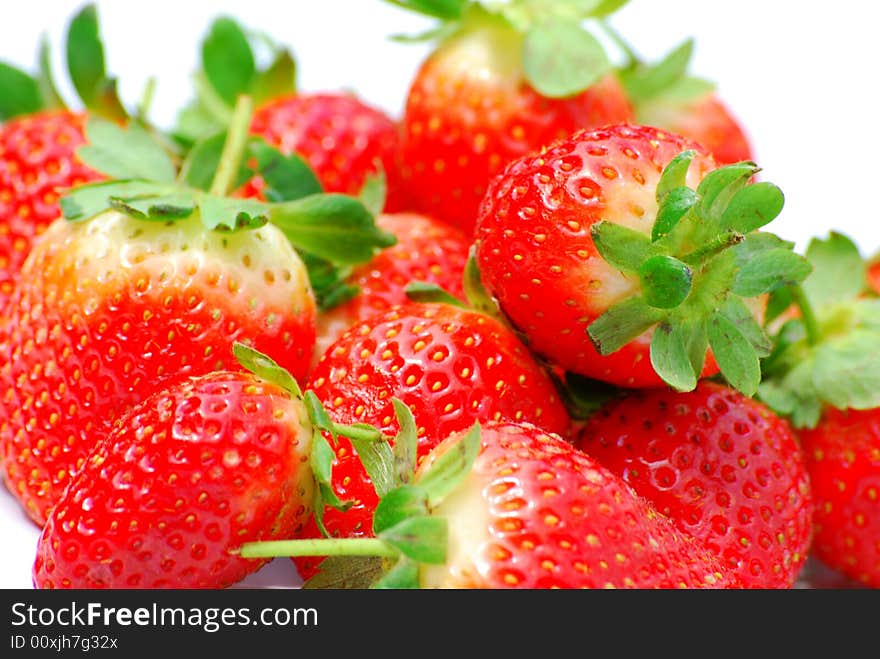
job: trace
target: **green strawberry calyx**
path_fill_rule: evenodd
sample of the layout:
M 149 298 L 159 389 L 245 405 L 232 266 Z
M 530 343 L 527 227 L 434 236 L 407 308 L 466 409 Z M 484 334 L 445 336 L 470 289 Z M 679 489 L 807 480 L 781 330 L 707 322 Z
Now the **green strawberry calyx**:
M 417 430 L 410 409 L 398 399 L 393 400 L 401 430 L 392 444 L 373 442 L 377 450 L 368 459 L 357 449 L 380 498 L 373 517 L 373 537 L 302 539 L 245 543 L 240 549 L 240 555 L 247 558 L 260 558 L 284 556 L 325 556 L 320 572 L 304 584 L 304 588 L 346 588 L 411 589 L 420 586 L 419 565 L 443 564 L 447 561 L 448 533 L 447 519 L 432 514 L 432 510 L 460 485 L 470 472 L 480 450 L 481 432 L 478 422 L 443 450 L 427 468 L 416 470 Z
M 436 20 L 437 24 L 425 33 L 414 36 L 393 36 L 398 41 L 429 41 L 449 42 L 454 39 L 483 34 L 483 39 L 495 52 L 504 51 L 499 59 L 518 63 L 525 78 L 536 91 L 549 98 L 565 98 L 583 92 L 613 70 L 613 64 L 597 34 L 598 22 L 610 15 L 626 4 L 626 0 L 511 0 L 507 2 L 477 2 L 473 0 L 385 0 L 391 4 Z
M 862 410 L 880 407 L 880 298 L 867 288 L 867 265 L 854 242 L 842 233 L 832 231 L 827 238 L 813 238 L 804 253 L 813 270 L 801 284 L 780 288 L 771 298 L 768 308 L 768 322 L 773 332 L 774 349 L 763 362 L 764 377 L 758 395 L 768 406 L 800 428 L 814 427 L 820 420 L 826 407 Z
M 231 232 L 258 228 L 270 223 L 279 228 L 302 257 L 321 309 L 327 308 L 328 299 L 339 290 L 353 265 L 371 260 L 377 251 L 394 244 L 396 237 L 376 227 L 374 214 L 363 200 L 350 195 L 325 193 L 310 167 L 297 155 L 285 156 L 259 138 L 248 134 L 253 100 L 243 95 L 239 100 L 229 129 L 209 136 L 197 143 L 179 166 L 167 149 L 136 120 L 124 127 L 99 118 L 91 118 L 86 125 L 86 142 L 76 153 L 89 166 L 108 176 L 109 180 L 72 188 L 60 201 L 62 212 L 67 221 L 83 223 L 111 208 L 141 220 L 168 223 L 198 216 L 206 230 Z M 258 173 L 265 182 L 265 201 L 228 196 Z
M 587 333 L 601 355 L 608 355 L 651 330 L 650 358 L 653 368 L 664 381 L 676 390 L 689 391 L 695 388 L 710 348 L 721 372 L 731 386 L 752 397 L 761 383 L 761 358 L 769 355 L 772 345 L 748 299 L 759 298 L 782 287 L 802 281 L 812 269 L 808 261 L 793 251 L 794 245 L 760 229 L 779 216 L 785 200 L 781 190 L 770 182 L 752 182 L 759 169 L 751 160 L 721 167 L 707 174 L 695 190 L 686 185 L 686 174 L 696 152 L 689 150 L 678 155 L 665 168 L 657 188 L 658 213 L 650 236 L 606 220 L 592 226 L 592 237 L 601 256 L 623 274 L 639 282 L 641 292 L 614 305 L 588 326 Z
M 81 103 L 93 115 L 115 120 L 126 120 L 129 115 L 119 98 L 116 79 L 107 73 L 104 48 L 101 38 L 97 11 L 94 3 L 87 3 L 68 22 L 65 38 L 66 63 L 70 81 Z M 64 109 L 68 107 L 56 85 L 51 67 L 50 39 L 44 35 L 40 41 L 37 54 L 37 71 L 33 75 L 8 64 L 0 62 L 0 122 L 18 116 L 30 114 L 43 110 Z

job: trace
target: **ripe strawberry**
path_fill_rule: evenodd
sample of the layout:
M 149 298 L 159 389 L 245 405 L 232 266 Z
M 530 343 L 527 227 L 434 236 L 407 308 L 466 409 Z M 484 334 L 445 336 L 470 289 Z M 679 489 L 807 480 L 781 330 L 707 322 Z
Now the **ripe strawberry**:
M 868 288 L 872 293 L 880 295 L 880 260 L 875 259 L 867 264 L 867 269 L 866 273 Z
M 719 168 L 701 147 L 681 137 L 651 127 L 623 125 L 576 133 L 541 152 L 513 161 L 491 185 L 478 217 L 476 257 L 485 286 L 513 325 L 525 335 L 531 348 L 561 369 L 623 387 L 651 387 L 666 382 L 679 390 L 693 389 L 699 376 L 721 370 L 734 386 L 752 395 L 760 380 L 759 357 L 766 354 L 769 342 L 759 324 L 765 293 L 805 276 L 810 266 L 773 234 L 751 233 L 773 219 L 782 209 L 783 193 L 770 183 L 749 184 L 758 168 L 753 162 Z
M 630 393 L 606 405 L 586 422 L 575 444 L 620 477 L 681 528 L 710 548 L 727 570 L 736 573 L 746 588 L 792 588 L 805 562 L 810 545 L 813 504 L 809 478 L 801 449 L 788 423 L 759 402 L 716 382 L 702 381 L 694 391 L 683 393 L 664 388 Z
M 439 286 L 458 299 L 464 300 L 463 279 L 471 242 L 459 229 L 424 215 L 413 213 L 387 213 L 376 217 L 378 227 L 398 238 L 396 244 L 383 250 L 372 260 L 353 269 L 346 281 L 357 288 L 357 294 L 350 300 L 319 314 L 315 356 L 316 360 L 354 323 L 372 314 L 386 311 L 393 306 L 409 302 L 405 288 L 413 282 L 424 282 Z
M 454 9 L 448 8 L 433 15 L 452 25 L 418 69 L 408 91 L 402 122 L 402 172 L 414 208 L 472 233 L 480 203 L 491 179 L 502 171 L 506 163 L 579 129 L 633 120 L 632 110 L 622 85 L 611 72 L 600 46 L 581 28 L 565 23 L 567 36 L 573 30 L 577 36 L 552 44 L 553 34 L 530 39 L 527 28 L 503 12 L 517 10 L 500 4 L 491 11 L 474 2 L 462 2 Z M 578 56 L 567 58 L 569 42 L 575 51 L 593 45 L 594 57 L 585 62 Z M 560 86 L 555 76 L 568 69 L 577 84 Z M 552 66 L 541 60 L 550 55 Z
M 398 398 L 412 410 L 418 428 L 419 456 L 425 455 L 440 439 L 479 420 L 503 419 L 528 421 L 561 435 L 568 431 L 569 418 L 552 381 L 512 331 L 494 319 L 477 312 L 447 304 L 411 302 L 371 316 L 352 326 L 327 350 L 311 374 L 307 384 L 338 424 L 368 423 L 392 438 L 399 430 L 392 399 Z M 377 496 L 370 480 L 350 442 L 341 438 L 335 448 L 332 484 L 340 499 L 354 501 L 353 507 L 343 513 L 329 509 L 323 521 L 329 534 L 340 537 L 369 535 Z M 315 566 L 306 559 L 297 563 L 303 577 L 312 574 Z M 306 530 L 318 536 L 317 527 Z
M 454 433 L 432 450 L 411 479 L 386 494 L 376 510 L 377 539 L 370 542 L 376 554 L 395 564 L 377 585 L 383 587 L 462 588 L 738 588 L 737 576 L 724 570 L 706 548 L 679 530 L 604 466 L 560 437 L 527 423 L 487 422 L 475 431 Z M 297 542 L 247 544 L 241 552 L 248 557 L 298 552 Z M 333 538 L 324 542 L 330 556 L 336 551 Z
M 98 442 L 53 509 L 39 539 L 33 573 L 36 588 L 221 588 L 234 584 L 266 563 L 237 557 L 233 551 L 244 541 L 295 537 L 311 512 L 315 485 L 308 465 L 313 433 L 304 402 L 278 386 L 248 373 L 221 371 L 171 382 L 118 417 L 107 435 Z
M 13 119 L 0 127 L 0 310 L 5 309 L 11 295 L 15 280 L 34 241 L 61 214 L 58 202 L 61 194 L 68 188 L 101 178 L 97 172 L 83 164 L 75 155 L 75 151 L 84 141 L 84 114 L 67 110 L 52 110 L 30 114 Z

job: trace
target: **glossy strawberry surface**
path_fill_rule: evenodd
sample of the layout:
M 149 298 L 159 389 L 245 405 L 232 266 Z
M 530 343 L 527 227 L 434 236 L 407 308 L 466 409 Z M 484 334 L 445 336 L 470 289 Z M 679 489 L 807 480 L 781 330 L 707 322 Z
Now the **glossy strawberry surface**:
M 39 539 L 33 573 L 34 585 L 39 588 L 222 588 L 238 582 L 266 562 L 237 557 L 234 552 L 243 542 L 293 537 L 310 514 L 314 487 L 308 460 L 312 435 L 304 404 L 280 388 L 245 373 L 217 372 L 174 382 L 139 403 L 115 422 L 109 434 L 98 444 L 51 513 Z
M 619 476 L 686 532 L 698 538 L 711 549 L 727 569 L 736 572 L 746 588 L 792 588 L 810 550 L 814 501 L 803 453 L 789 424 L 760 403 L 722 385 L 704 380 L 694 392 L 680 393 L 665 389 L 631 393 L 606 405 L 584 424 L 576 444 Z

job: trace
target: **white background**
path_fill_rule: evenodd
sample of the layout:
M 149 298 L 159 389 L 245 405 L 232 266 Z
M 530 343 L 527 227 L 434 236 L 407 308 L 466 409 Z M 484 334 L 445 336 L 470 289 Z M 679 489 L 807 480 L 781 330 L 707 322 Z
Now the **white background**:
M 867 257 L 880 249 L 880 211 L 875 197 L 880 183 L 876 162 L 880 149 L 878 85 L 879 44 L 873 2 L 842 0 L 834 3 L 749 0 L 730 2 L 700 0 L 633 0 L 612 22 L 648 60 L 657 58 L 691 35 L 697 40 L 692 72 L 717 81 L 720 95 L 739 116 L 754 144 L 764 180 L 774 181 L 786 194 L 786 208 L 770 228 L 802 249 L 811 237 L 837 230 L 852 236 Z M 149 76 L 158 78 L 153 117 L 160 125 L 170 126 L 178 110 L 191 96 L 190 76 L 197 63 L 199 41 L 212 17 L 225 12 L 291 46 L 299 63 L 300 88 L 305 91 L 350 89 L 393 115 L 399 115 L 409 82 L 428 46 L 391 43 L 390 34 L 421 32 L 430 23 L 377 0 L 153 0 L 149 3 L 120 0 L 97 1 L 110 72 L 120 76 L 123 99 L 132 108 Z M 39 35 L 47 32 L 53 44 L 57 75 L 64 94 L 73 99 L 61 62 L 65 23 L 82 4 L 75 0 L 4 1 L 0 33 L 0 60 L 32 69 Z M 28 588 L 37 532 L 21 513 L 12 497 L 0 486 L 0 588 Z M 253 585 L 285 585 L 297 583 L 295 574 L 287 561 L 276 561 L 246 583 Z

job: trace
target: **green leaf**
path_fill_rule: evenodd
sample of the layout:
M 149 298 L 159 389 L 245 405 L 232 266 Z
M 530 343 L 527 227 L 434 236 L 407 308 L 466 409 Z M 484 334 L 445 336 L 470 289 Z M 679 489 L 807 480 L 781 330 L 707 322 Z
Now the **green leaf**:
M 397 549 L 405 556 L 419 563 L 434 564 L 442 564 L 446 562 L 448 537 L 448 525 L 445 519 L 424 515 L 405 518 L 397 524 L 378 533 L 377 537 Z
M 43 100 L 37 80 L 26 73 L 5 63 L 0 62 L 0 121 L 6 121 L 14 117 L 34 113 L 43 108 Z
M 378 249 L 388 247 L 396 243 L 396 238 L 391 234 L 383 231 L 377 227 L 372 216 L 360 200 L 346 195 L 335 194 L 309 195 L 296 201 L 273 205 L 270 211 L 270 221 L 281 229 L 293 245 L 336 264 L 344 265 L 366 262 L 372 259 Z
M 252 83 L 250 92 L 255 104 L 259 105 L 279 97 L 295 93 L 297 72 L 294 58 L 287 49 L 282 49 L 277 54 L 269 67 L 257 73 Z
M 270 210 L 268 205 L 253 200 L 232 198 L 202 193 L 199 200 L 199 206 L 203 225 L 209 230 L 234 230 L 259 228 L 269 221 Z
M 380 162 L 377 162 L 377 169 L 376 173 L 367 175 L 358 196 L 366 208 L 375 216 L 381 215 L 385 207 L 387 194 L 387 180 L 385 172 Z
M 753 162 L 745 162 L 723 166 L 708 173 L 698 185 L 697 192 L 701 199 L 700 207 L 702 216 L 710 221 L 718 222 L 733 196 L 748 184 L 749 179 L 761 170 Z
M 671 189 L 660 204 L 652 230 L 651 241 L 656 242 L 665 237 L 678 225 L 681 220 L 698 202 L 698 197 L 695 191 L 685 186 Z
M 695 388 L 702 366 L 695 368 L 692 359 L 693 354 L 691 349 L 692 343 L 697 339 L 690 334 L 696 332 L 694 324 L 672 324 L 664 321 L 656 327 L 653 334 L 650 347 L 650 355 L 651 363 L 656 373 L 671 387 L 679 391 L 690 391 Z
M 254 55 L 246 35 L 238 23 L 229 17 L 221 16 L 214 20 L 207 35 L 202 44 L 202 65 L 205 75 L 211 86 L 229 107 L 234 106 L 238 96 L 249 92 L 254 81 L 256 73 L 256 65 Z
M 233 345 L 233 353 L 238 362 L 245 368 L 255 375 L 282 388 L 298 398 L 302 398 L 302 392 L 296 380 L 287 369 L 281 366 L 269 356 L 243 343 L 236 341 Z
M 813 380 L 816 391 L 820 399 L 839 409 L 869 409 L 880 407 L 880 333 L 863 329 L 854 329 L 849 333 L 827 342 L 816 347 L 813 370 Z
M 303 158 L 297 154 L 285 155 L 261 140 L 252 140 L 248 147 L 248 155 L 256 161 L 256 173 L 262 176 L 267 185 L 264 193 L 267 199 L 272 202 L 294 201 L 306 197 L 323 193 L 323 188 L 313 170 Z
M 570 97 L 587 89 L 611 70 L 611 63 L 600 41 L 575 21 L 551 18 L 534 25 L 526 34 L 523 50 L 524 74 L 530 85 L 542 95 L 552 98 Z
M 744 234 L 750 233 L 768 224 L 778 216 L 784 205 L 784 196 L 781 190 L 774 184 L 767 182 L 758 182 L 747 186 L 735 193 L 721 217 L 722 228 L 734 230 Z
M 780 248 L 762 252 L 747 262 L 738 269 L 733 286 L 733 292 L 743 297 L 756 297 L 762 294 L 772 292 L 784 286 L 791 285 L 802 281 L 812 272 L 812 266 L 804 257 L 789 250 Z
M 855 298 L 861 294 L 865 286 L 866 266 L 857 246 L 849 237 L 837 232 L 831 232 L 827 239 L 813 238 L 806 249 L 806 256 L 813 267 L 813 273 L 803 282 L 803 287 L 810 301 L 817 309 L 833 303 Z
M 176 169 L 170 157 L 161 145 L 142 127 L 135 121 L 124 128 L 108 120 L 93 117 L 89 119 L 86 125 L 86 133 L 87 143 L 76 150 L 81 160 L 94 169 L 116 179 L 137 179 L 159 183 L 172 183 L 176 177 Z
M 428 493 L 430 506 L 434 507 L 456 488 L 468 476 L 479 453 L 481 444 L 481 430 L 478 422 L 452 446 L 447 448 L 430 466 L 426 471 L 420 473 L 416 483 Z
M 171 185 L 138 181 L 105 181 L 75 188 L 60 199 L 60 205 L 63 216 L 69 221 L 84 221 L 112 208 L 112 199 L 138 199 L 163 197 L 174 193 L 178 190 Z
M 405 293 L 409 299 L 416 302 L 431 303 L 443 303 L 462 308 L 467 308 L 467 305 L 444 289 L 435 284 L 418 281 L 414 281 L 407 285 L 405 289 Z
M 687 173 L 690 167 L 692 161 L 697 152 L 691 149 L 682 152 L 673 158 L 664 168 L 656 189 L 656 199 L 658 204 L 662 205 L 666 197 L 675 190 L 682 188 L 687 188 Z
M 396 525 L 408 517 L 424 516 L 428 514 L 428 494 L 423 488 L 410 485 L 405 485 L 395 488 L 384 494 L 376 507 L 373 518 L 373 534 L 380 534 L 384 531 Z
M 47 108 L 62 109 L 67 107 L 59 92 L 55 84 L 51 64 L 51 50 L 49 38 L 45 33 L 41 37 L 38 49 L 38 74 L 36 79 L 40 92 L 43 107 Z M 0 93 L 0 100 L 4 95 Z
M 420 589 L 419 568 L 418 564 L 405 557 L 401 557 L 392 567 L 371 586 L 372 589 L 387 589 L 391 590 L 414 589 Z
M 389 3 L 427 16 L 444 20 L 453 20 L 461 17 L 465 7 L 469 4 L 470 0 L 385 0 Z
M 412 482 L 417 464 L 418 434 L 416 421 L 410 408 L 401 400 L 393 397 L 392 401 L 400 429 L 394 440 L 392 450 L 395 476 L 395 480 L 398 485 L 408 484 Z
M 201 139 L 190 149 L 181 167 L 179 178 L 189 186 L 206 192 L 210 189 L 218 168 L 227 137 L 227 132 L 223 130 Z M 238 189 L 253 176 L 253 171 L 243 165 L 240 170 L 236 181 L 233 185 L 233 189 Z
M 769 355 L 773 347 L 773 343 L 759 323 L 752 312 L 743 301 L 735 296 L 730 296 L 718 313 L 723 316 L 734 325 L 741 334 L 751 343 L 759 357 L 765 357 Z
M 617 269 L 626 273 L 637 273 L 648 255 L 651 245 L 650 239 L 644 234 L 619 224 L 609 221 L 601 221 L 591 226 L 591 235 L 594 243 L 601 256 L 610 264 Z
M 208 138 L 219 133 L 225 136 L 226 132 L 226 127 L 208 108 L 202 101 L 194 101 L 182 108 L 178 114 L 172 134 L 177 142 L 189 147 L 200 141 Z
M 587 331 L 598 352 L 602 355 L 608 355 L 616 351 L 645 332 L 665 317 L 663 312 L 650 306 L 640 297 L 631 297 L 611 307 L 588 326 Z
M 632 100 L 636 105 L 642 103 L 646 100 L 659 96 L 686 75 L 693 54 L 694 40 L 689 38 L 667 55 L 659 62 L 653 65 L 638 67 L 631 73 L 624 76 L 626 88 Z
M 358 456 L 360 461 L 371 480 L 377 494 L 380 499 L 397 486 L 394 467 L 394 460 L 391 448 L 387 441 L 374 441 L 348 437 Z
M 68 26 L 66 37 L 66 46 L 67 66 L 71 81 L 78 95 L 86 107 L 92 107 L 106 78 L 104 51 L 99 32 L 99 23 L 95 3 L 88 3 L 73 17 Z
M 658 255 L 649 258 L 644 262 L 639 270 L 639 276 L 642 288 L 644 301 L 652 307 L 662 309 L 670 309 L 681 305 L 690 294 L 693 280 L 693 272 L 686 264 L 672 256 Z
M 722 314 L 718 313 L 709 322 L 707 328 L 709 343 L 716 361 L 722 374 L 731 386 L 748 396 L 756 395 L 761 379 L 761 371 L 759 357 L 753 345 L 739 330 L 735 324 Z
M 303 582 L 302 589 L 365 589 L 369 588 L 384 575 L 383 561 L 381 557 L 369 556 L 327 556 L 320 564 L 318 572 Z

